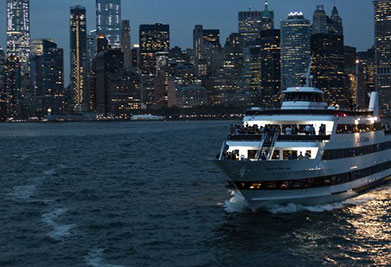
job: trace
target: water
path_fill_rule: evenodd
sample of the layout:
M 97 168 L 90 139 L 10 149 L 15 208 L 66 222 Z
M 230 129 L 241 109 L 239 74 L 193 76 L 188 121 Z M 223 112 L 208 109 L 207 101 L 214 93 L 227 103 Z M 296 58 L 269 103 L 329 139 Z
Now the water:
M 391 185 L 386 186 L 354 199 L 339 203 L 317 206 L 304 206 L 292 205 L 271 207 L 267 210 L 254 213 L 249 211 L 240 195 L 227 189 L 223 176 L 210 162 L 218 153 L 230 122 L 212 122 L 81 123 L 53 124 L 0 124 L 0 266 L 271 266 L 368 265 L 389 265 L 391 261 L 391 224 L 390 208 Z

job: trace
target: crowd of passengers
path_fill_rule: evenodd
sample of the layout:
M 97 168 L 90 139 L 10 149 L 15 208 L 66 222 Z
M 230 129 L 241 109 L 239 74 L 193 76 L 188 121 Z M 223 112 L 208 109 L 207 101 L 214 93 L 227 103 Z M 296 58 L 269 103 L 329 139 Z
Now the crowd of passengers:
M 287 135 L 297 135 L 303 133 L 306 135 L 316 135 L 316 131 L 313 124 L 309 125 L 305 125 L 305 126 L 301 132 L 299 128 L 296 124 L 292 125 L 288 125 L 282 130 L 280 125 L 266 125 L 265 127 L 256 125 L 250 126 L 246 123 L 245 125 L 235 125 L 231 124 L 229 132 L 230 136 L 237 135 L 256 135 L 265 134 L 274 136 L 275 133 Z M 326 124 L 321 124 L 318 131 L 318 135 L 326 135 Z

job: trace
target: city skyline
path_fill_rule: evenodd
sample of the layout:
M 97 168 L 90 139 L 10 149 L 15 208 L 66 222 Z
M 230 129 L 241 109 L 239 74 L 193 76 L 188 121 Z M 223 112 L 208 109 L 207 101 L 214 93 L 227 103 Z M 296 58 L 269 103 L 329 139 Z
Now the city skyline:
M 202 4 L 205 0 L 182 3 L 175 0 L 170 3 L 161 3 L 156 0 L 148 0 L 141 3 L 133 1 L 122 1 L 122 18 L 130 20 L 132 31 L 132 44 L 138 43 L 138 32 L 140 24 L 151 24 L 158 22 L 170 24 L 171 32 L 171 46 L 178 46 L 184 48 L 192 48 L 192 32 L 196 24 L 200 24 L 207 28 L 213 28 L 220 29 L 221 35 L 221 43 L 223 44 L 230 33 L 238 31 L 238 12 L 248 10 L 248 6 L 253 6 L 253 10 L 264 10 L 264 1 L 250 1 L 239 3 L 233 2 L 229 5 L 222 5 L 223 1 L 218 0 L 208 4 L 208 8 Z M 88 31 L 95 29 L 96 21 L 95 1 L 79 0 L 70 0 L 63 3 L 48 3 L 41 0 L 31 1 L 31 40 L 39 38 L 53 38 L 60 48 L 64 48 L 65 55 L 65 66 L 69 65 L 69 33 L 67 32 L 69 20 L 69 10 L 72 5 L 80 4 L 86 7 L 87 13 L 87 23 Z M 345 38 L 345 44 L 357 47 L 358 51 L 365 50 L 371 47 L 373 43 L 373 6 L 371 1 L 360 0 L 353 6 L 343 2 L 337 4 L 340 14 L 344 18 Z M 269 1 L 270 9 L 275 12 L 275 22 L 277 29 L 280 20 L 285 19 L 290 11 L 299 10 L 303 12 L 306 18 L 312 19 L 312 15 L 317 4 L 324 4 L 327 13 L 331 13 L 334 1 L 324 1 L 314 2 L 307 0 L 301 0 L 291 4 L 284 3 L 280 1 Z M 0 34 L 0 46 L 5 47 L 5 34 Z M 0 13 L 5 13 L 5 5 L 0 5 Z M 0 24 L 0 31 L 5 32 L 5 24 Z M 65 67 L 66 73 L 65 77 L 67 85 L 69 75 Z M 216 13 L 217 7 L 222 11 Z M 42 25 L 51 25 L 51 27 L 46 27 Z M 177 10 L 183 11 L 179 14 Z

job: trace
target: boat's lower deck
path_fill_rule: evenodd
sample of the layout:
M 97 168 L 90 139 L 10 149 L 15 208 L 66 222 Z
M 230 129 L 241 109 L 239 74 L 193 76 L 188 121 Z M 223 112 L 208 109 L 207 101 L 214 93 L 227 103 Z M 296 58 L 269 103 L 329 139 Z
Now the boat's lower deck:
M 276 204 L 291 204 L 289 203 L 304 205 L 316 205 L 337 202 L 350 198 L 387 182 L 391 180 L 391 170 L 388 170 L 381 173 L 376 174 L 348 183 L 334 186 L 297 190 L 239 190 L 249 205 L 252 210 L 269 207 Z

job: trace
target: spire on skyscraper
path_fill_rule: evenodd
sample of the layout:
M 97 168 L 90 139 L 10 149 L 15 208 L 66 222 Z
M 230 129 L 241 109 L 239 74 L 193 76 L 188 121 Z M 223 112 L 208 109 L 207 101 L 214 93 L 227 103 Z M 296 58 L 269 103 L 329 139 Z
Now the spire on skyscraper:
M 265 18 L 269 18 L 272 19 L 271 13 L 270 13 L 268 5 L 268 0 L 265 0 L 265 8 L 263 13 L 263 17 Z

